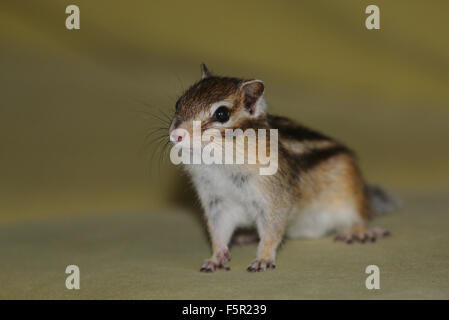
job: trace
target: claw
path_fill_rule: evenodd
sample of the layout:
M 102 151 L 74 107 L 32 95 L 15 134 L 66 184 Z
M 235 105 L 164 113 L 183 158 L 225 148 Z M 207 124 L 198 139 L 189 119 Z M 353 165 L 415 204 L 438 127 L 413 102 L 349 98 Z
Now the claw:
M 230 269 L 229 262 L 231 257 L 228 249 L 224 249 L 220 251 L 210 259 L 205 260 L 205 261 L 200 269 L 200 272 L 211 273 L 215 272 L 218 269 L 223 269 L 227 271 L 231 270 Z
M 248 266 L 247 271 L 250 272 L 261 272 L 265 271 L 269 269 L 275 269 L 276 267 L 273 261 L 261 259 L 256 259 Z
M 210 260 L 206 260 L 202 266 L 200 270 L 200 272 L 211 273 L 215 272 L 218 266 L 214 261 Z
M 390 231 L 386 231 L 378 228 L 375 228 L 370 231 L 363 227 L 357 226 L 343 233 L 338 234 L 334 239 L 335 242 L 339 241 L 343 241 L 348 244 L 351 244 L 355 242 L 358 242 L 363 244 L 369 241 L 371 242 L 375 242 L 379 239 L 387 237 L 391 235 Z

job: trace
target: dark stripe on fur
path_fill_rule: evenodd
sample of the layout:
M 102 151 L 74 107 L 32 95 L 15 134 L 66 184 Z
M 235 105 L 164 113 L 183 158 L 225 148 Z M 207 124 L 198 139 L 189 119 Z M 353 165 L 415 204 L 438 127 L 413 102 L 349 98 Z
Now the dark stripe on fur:
M 299 160 L 300 166 L 303 171 L 309 170 L 313 168 L 323 162 L 331 158 L 344 153 L 351 153 L 350 149 L 340 145 L 335 146 L 323 149 L 317 149 L 312 151 L 308 153 L 302 154 L 299 156 Z
M 281 143 L 279 146 L 279 159 L 285 159 L 290 170 L 279 170 L 278 173 L 285 176 L 288 180 L 290 184 L 294 184 L 297 179 L 300 179 L 302 173 L 303 173 L 314 168 L 323 162 L 341 154 L 348 153 L 352 153 L 352 151 L 345 147 L 340 145 L 335 146 L 323 149 L 319 149 L 313 150 L 308 153 L 302 154 L 293 154 L 288 151 Z
M 303 141 L 307 140 L 311 141 L 322 140 L 326 140 L 333 141 L 332 139 L 316 131 L 307 128 L 298 124 L 287 118 L 282 117 L 278 116 L 267 115 L 267 120 L 271 128 L 278 129 L 279 134 L 282 138 L 287 139 L 291 139 L 297 141 Z
M 331 158 L 344 153 L 352 153 L 350 149 L 340 145 L 336 145 L 338 146 L 334 146 L 322 149 L 311 150 L 310 152 L 301 154 L 291 154 L 283 147 L 280 148 L 280 153 L 283 153 L 287 160 L 292 170 L 297 171 L 307 171 L 314 168 L 321 163 Z

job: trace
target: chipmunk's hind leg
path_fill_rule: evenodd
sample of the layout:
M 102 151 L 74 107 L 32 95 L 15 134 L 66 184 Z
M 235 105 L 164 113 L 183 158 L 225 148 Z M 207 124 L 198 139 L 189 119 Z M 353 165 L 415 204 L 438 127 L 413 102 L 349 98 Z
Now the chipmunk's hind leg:
M 389 231 L 384 230 L 380 228 L 367 229 L 366 227 L 359 225 L 354 225 L 354 226 L 343 231 L 337 234 L 334 240 L 337 242 L 346 242 L 347 244 L 351 244 L 355 242 L 363 243 L 370 242 L 374 242 L 378 239 L 387 237 L 391 235 Z

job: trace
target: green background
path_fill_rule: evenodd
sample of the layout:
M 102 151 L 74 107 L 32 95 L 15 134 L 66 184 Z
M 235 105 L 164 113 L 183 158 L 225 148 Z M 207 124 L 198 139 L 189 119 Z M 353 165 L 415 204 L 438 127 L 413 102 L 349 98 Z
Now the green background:
M 174 1 L 5 1 L 0 1 L 0 216 L 1 257 L 0 298 L 282 298 L 449 298 L 449 238 L 447 234 L 449 199 L 449 88 L 448 1 Z M 196 272 L 209 251 L 198 204 L 186 177 L 161 154 L 161 147 L 146 136 L 150 129 L 161 126 L 162 112 L 170 114 L 176 100 L 183 90 L 200 77 L 199 63 L 204 62 L 217 74 L 263 79 L 270 112 L 285 115 L 340 139 L 357 151 L 366 179 L 386 186 L 405 201 L 402 210 L 375 223 L 391 230 L 393 237 L 375 245 L 346 247 L 333 244 L 330 239 L 286 242 L 279 255 L 278 270 L 261 275 L 247 275 L 243 270 L 255 253 L 255 247 L 235 248 L 231 272 L 205 276 Z M 365 265 L 377 263 L 385 273 L 381 291 L 372 292 L 363 288 Z M 75 293 L 64 289 L 65 265 L 79 264 L 82 275 L 82 290 Z M 364 25 L 366 7 L 377 3 L 381 12 L 381 30 L 368 31 Z M 81 30 L 65 29 L 65 6 L 77 3 L 81 12 Z

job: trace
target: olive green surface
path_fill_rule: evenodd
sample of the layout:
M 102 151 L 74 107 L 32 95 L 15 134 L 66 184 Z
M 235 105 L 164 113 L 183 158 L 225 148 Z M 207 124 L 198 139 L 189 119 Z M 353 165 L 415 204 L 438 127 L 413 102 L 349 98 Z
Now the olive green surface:
M 364 27 L 365 7 L 376 2 L 363 0 L 257 1 L 53 1 L 27 1 L 3 0 L 0 4 L 0 298 L 9 298 L 337 298 L 448 298 L 448 267 L 449 163 L 449 55 L 447 1 L 379 1 L 382 29 L 370 32 Z M 234 248 L 231 272 L 204 276 L 196 271 L 209 253 L 198 201 L 186 177 L 168 159 L 158 139 L 166 138 L 165 112 L 170 117 L 178 95 L 200 76 L 199 65 L 202 61 L 219 74 L 264 80 L 270 113 L 285 115 L 341 140 L 357 152 L 366 180 L 383 185 L 403 198 L 405 206 L 401 211 L 373 222 L 392 230 L 393 238 L 371 245 L 349 247 L 333 244 L 331 239 L 287 242 L 279 254 L 278 269 L 273 273 L 250 275 L 243 271 L 253 257 L 256 247 Z M 79 264 L 82 274 L 82 290 L 69 293 L 64 286 L 66 265 Z M 374 292 L 363 289 L 366 264 L 377 264 L 381 269 L 381 290 Z M 81 12 L 81 30 L 65 29 L 65 6 L 77 3 Z
M 255 245 L 232 248 L 231 270 L 208 274 L 200 273 L 199 268 L 209 253 L 209 247 L 201 224 L 185 211 L 172 211 L 103 217 L 59 219 L 46 222 L 13 226 L 0 229 L 0 249 L 2 260 L 0 267 L 1 298 L 28 299 L 44 298 L 51 299 L 227 299 L 449 299 L 449 253 L 447 249 L 449 244 L 447 205 L 449 201 L 446 197 L 429 199 L 410 198 L 402 211 L 374 220 L 372 225 L 388 228 L 393 236 L 375 243 L 353 244 L 334 243 L 331 237 L 314 240 L 292 240 L 284 242 L 279 252 L 276 270 L 260 273 L 248 273 L 245 269 L 254 256 L 256 249 Z M 76 264 L 80 270 L 80 290 L 69 290 L 65 288 L 66 266 Z M 380 270 L 380 290 L 368 290 L 365 286 L 367 265 L 377 265 Z

